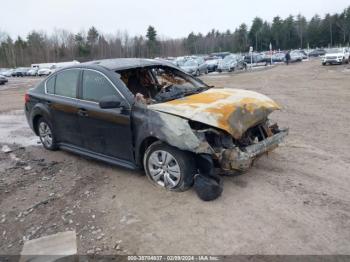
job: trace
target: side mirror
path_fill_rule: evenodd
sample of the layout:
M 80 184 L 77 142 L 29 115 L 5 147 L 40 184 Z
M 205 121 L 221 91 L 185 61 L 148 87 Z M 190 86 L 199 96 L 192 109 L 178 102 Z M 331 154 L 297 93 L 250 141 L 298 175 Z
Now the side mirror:
M 112 96 L 106 96 L 101 99 L 99 103 L 100 108 L 105 109 L 119 108 L 122 107 L 122 102 L 118 97 Z

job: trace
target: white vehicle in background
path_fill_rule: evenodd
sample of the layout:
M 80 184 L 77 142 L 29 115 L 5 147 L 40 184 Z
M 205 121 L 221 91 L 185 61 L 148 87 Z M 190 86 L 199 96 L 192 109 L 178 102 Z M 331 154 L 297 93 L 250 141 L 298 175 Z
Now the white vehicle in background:
M 340 64 L 349 63 L 349 49 L 347 48 L 333 48 L 328 50 L 327 50 L 325 55 L 323 59 L 322 60 L 322 65 L 333 64 Z
M 293 51 L 291 51 L 290 54 L 290 62 L 301 62 L 303 60 L 303 56 L 299 51 L 295 50 Z
M 39 68 L 37 69 L 46 68 L 50 68 L 54 66 L 58 68 L 69 66 L 75 65 L 81 63 L 78 61 L 75 60 L 66 62 L 50 63 L 43 63 L 31 64 L 31 68 Z
M 15 69 L 10 69 L 6 71 L 2 71 L 1 74 L 3 76 L 7 77 L 11 77 L 14 70 Z
M 54 72 L 54 68 L 42 68 L 38 70 L 37 75 L 40 76 L 47 76 Z
M 39 69 L 37 68 L 33 68 L 31 69 L 27 72 L 27 76 L 37 76 L 38 74 Z

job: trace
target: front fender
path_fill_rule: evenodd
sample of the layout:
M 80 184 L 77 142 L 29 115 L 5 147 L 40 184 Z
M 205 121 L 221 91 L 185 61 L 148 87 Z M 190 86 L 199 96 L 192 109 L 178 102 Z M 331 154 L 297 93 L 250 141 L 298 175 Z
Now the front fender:
M 141 108 L 136 106 L 133 111 L 132 123 L 132 127 L 134 135 L 135 151 L 135 159 L 139 164 L 142 158 L 141 151 L 141 146 L 145 140 L 151 137 L 164 142 L 179 149 L 192 152 L 199 154 L 212 154 L 213 150 L 206 140 L 193 132 L 189 124 L 187 119 L 161 112 L 150 110 L 146 108 Z

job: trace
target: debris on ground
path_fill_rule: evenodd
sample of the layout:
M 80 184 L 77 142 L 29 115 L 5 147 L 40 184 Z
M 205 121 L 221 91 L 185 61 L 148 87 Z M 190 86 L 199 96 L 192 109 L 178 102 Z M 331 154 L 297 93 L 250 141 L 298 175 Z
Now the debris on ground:
M 68 231 L 66 232 L 62 232 L 47 236 L 42 237 L 24 242 L 23 248 L 21 252 L 20 262 L 38 261 L 43 261 L 47 262 L 52 261 L 57 261 L 64 258 L 76 255 L 77 254 L 77 250 L 76 231 Z

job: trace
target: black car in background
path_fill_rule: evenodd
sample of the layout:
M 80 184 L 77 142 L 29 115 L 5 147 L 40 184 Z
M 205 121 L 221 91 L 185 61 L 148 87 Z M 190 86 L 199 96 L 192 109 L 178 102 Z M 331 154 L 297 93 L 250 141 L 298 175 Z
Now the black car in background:
M 0 76 L 0 85 L 3 85 L 8 82 L 8 79 L 5 77 L 1 75 Z
M 215 72 L 217 69 L 219 62 L 223 59 L 220 57 L 210 57 L 206 59 L 205 63 L 207 64 L 207 68 L 208 72 Z
M 307 55 L 310 57 L 315 57 L 324 56 L 326 53 L 327 52 L 323 49 L 316 49 L 312 51 Z

